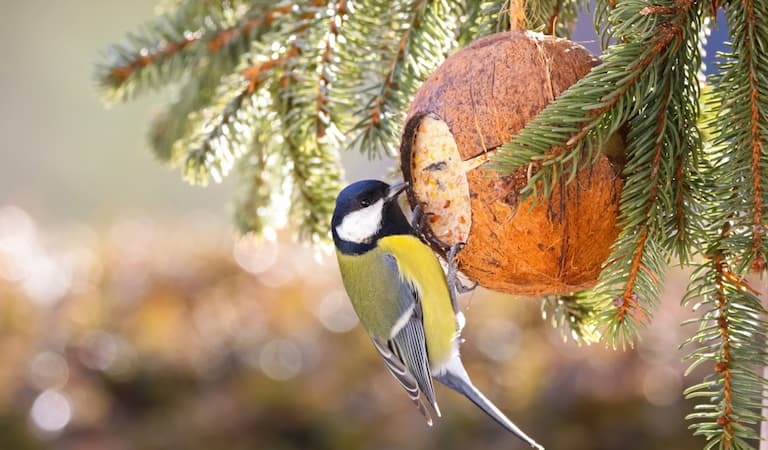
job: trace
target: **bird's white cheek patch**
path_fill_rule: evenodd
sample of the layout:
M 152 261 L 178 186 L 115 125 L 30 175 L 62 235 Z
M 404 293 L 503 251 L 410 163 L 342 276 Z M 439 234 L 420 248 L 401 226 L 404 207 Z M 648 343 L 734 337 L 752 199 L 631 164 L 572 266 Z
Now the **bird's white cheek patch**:
M 381 199 L 375 203 L 367 207 L 348 214 L 336 228 L 336 232 L 340 238 L 348 242 L 361 243 L 369 242 L 381 227 L 383 204 L 385 202 Z

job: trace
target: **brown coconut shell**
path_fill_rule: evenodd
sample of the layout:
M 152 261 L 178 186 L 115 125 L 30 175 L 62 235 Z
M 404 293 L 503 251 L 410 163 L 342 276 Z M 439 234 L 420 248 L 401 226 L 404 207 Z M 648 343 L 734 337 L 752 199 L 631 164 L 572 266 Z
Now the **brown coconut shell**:
M 507 142 L 547 105 L 600 61 L 579 44 L 537 33 L 513 31 L 484 37 L 452 55 L 429 77 L 416 94 L 407 117 L 401 144 L 401 166 L 405 180 L 409 182 L 408 198 L 411 205 L 421 204 L 427 216 L 425 234 L 435 249 L 444 254 L 447 247 L 458 242 L 467 243 L 458 256 L 459 270 L 482 286 L 512 294 L 535 295 L 572 292 L 593 287 L 619 230 L 616 224 L 622 181 L 619 176 L 624 150 L 623 139 L 617 135 L 610 139 L 597 163 L 579 172 L 569 185 L 558 184 L 550 198 L 531 208 L 532 199 L 520 200 L 519 192 L 527 183 L 530 169 L 522 168 L 510 176 L 502 176 L 484 166 L 489 156 L 502 144 Z

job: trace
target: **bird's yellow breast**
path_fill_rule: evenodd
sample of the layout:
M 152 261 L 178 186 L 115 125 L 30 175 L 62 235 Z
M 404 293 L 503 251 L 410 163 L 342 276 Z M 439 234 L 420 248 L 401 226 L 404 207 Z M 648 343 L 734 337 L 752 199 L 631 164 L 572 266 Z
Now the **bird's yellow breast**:
M 439 365 L 447 360 L 454 348 L 454 341 L 457 337 L 458 329 L 444 272 L 437 258 L 430 248 L 413 235 L 394 235 L 381 238 L 375 248 L 362 255 L 338 255 L 343 278 L 352 302 L 364 327 L 371 333 L 383 338 L 388 331 L 379 328 L 379 324 L 385 321 L 392 324 L 391 302 L 398 302 L 396 296 L 400 296 L 399 280 L 389 279 L 388 275 L 382 272 L 381 261 L 386 254 L 395 258 L 401 279 L 411 284 L 417 291 L 422 313 L 428 356 L 432 366 Z
M 379 242 L 380 247 L 395 257 L 403 277 L 408 279 L 418 290 L 422 308 L 423 319 L 430 363 L 435 365 L 446 361 L 453 348 L 453 343 L 457 336 L 458 330 L 457 324 L 444 271 L 433 251 L 416 237 L 408 235 L 395 235 L 382 238 Z

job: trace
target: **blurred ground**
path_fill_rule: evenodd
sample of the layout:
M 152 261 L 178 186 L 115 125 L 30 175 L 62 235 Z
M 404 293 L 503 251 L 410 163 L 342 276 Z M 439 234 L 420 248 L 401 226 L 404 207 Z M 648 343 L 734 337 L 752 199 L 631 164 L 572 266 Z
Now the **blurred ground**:
M 187 186 L 177 174 L 155 162 L 144 144 L 147 125 L 164 100 L 163 95 L 104 110 L 91 75 L 99 51 L 150 17 L 155 1 L 0 1 L 0 136 L 0 410 L 0 450 L 296 449 L 524 448 L 466 401 L 441 388 L 438 392 L 444 417 L 430 430 L 385 370 L 351 313 L 332 258 L 316 259 L 311 250 L 286 242 L 257 244 L 232 238 L 227 202 L 233 187 L 228 183 L 203 189 Z M 685 314 L 678 305 L 687 275 L 673 271 L 658 315 L 635 351 L 617 352 L 563 342 L 559 333 L 542 320 L 538 300 L 510 298 L 479 290 L 463 298 L 467 316 L 465 360 L 478 385 L 528 433 L 551 449 L 695 449 L 702 443 L 690 437 L 682 416 L 691 408 L 681 400 L 683 364 L 677 346 L 692 331 L 678 326 Z M 350 152 L 345 161 L 350 179 L 381 177 L 390 163 L 370 163 Z M 587 20 L 574 37 L 596 51 L 597 45 Z
M 319 257 L 305 247 L 285 243 L 233 240 L 227 228 L 203 215 L 183 215 L 175 223 L 159 224 L 147 218 L 118 221 L 102 232 L 81 226 L 51 230 L 40 227 L 19 207 L 0 207 L 0 416 L 0 449 L 39 449 L 283 449 L 524 448 L 469 403 L 443 388 L 438 391 L 444 418 L 429 430 L 400 387 L 390 378 L 355 319 L 342 289 L 333 257 Z M 636 351 L 614 352 L 597 345 L 582 347 L 562 341 L 561 333 L 542 320 L 538 300 L 512 298 L 479 289 L 461 299 L 468 319 L 463 354 L 477 384 L 528 433 L 551 449 L 694 449 L 702 445 L 689 436 L 683 417 L 690 407 L 681 400 L 683 364 L 677 346 L 690 331 L 678 326 L 684 315 L 678 304 L 687 277 L 673 271 L 662 308 Z

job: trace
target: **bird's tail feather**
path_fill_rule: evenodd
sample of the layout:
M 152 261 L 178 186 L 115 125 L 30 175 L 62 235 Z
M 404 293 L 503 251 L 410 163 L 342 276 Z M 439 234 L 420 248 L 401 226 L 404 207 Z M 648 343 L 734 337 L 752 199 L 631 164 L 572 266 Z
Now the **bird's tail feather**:
M 441 383 L 454 390 L 461 393 L 492 418 L 506 429 L 525 442 L 532 447 L 541 450 L 545 448 L 539 444 L 526 434 L 519 428 L 485 396 L 473 385 L 457 354 L 452 358 L 450 363 L 445 366 L 442 371 L 434 374 L 434 378 Z

